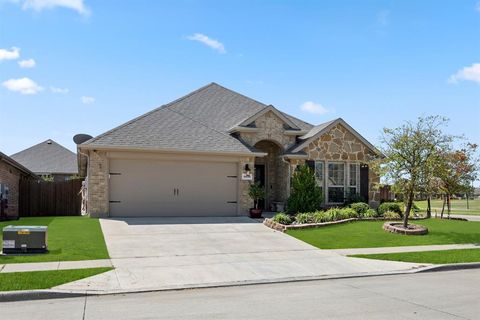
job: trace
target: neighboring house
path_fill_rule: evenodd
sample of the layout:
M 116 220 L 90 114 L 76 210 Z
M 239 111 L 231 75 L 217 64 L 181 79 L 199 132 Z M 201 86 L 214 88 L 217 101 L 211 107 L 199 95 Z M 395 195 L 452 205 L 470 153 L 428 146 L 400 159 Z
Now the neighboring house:
M 31 178 L 37 179 L 36 175 L 32 172 L 0 151 L 0 219 L 14 218 L 18 217 L 19 207 L 19 190 L 20 180 Z
M 45 178 L 53 178 L 54 181 L 64 181 L 69 180 L 78 174 L 78 170 L 77 155 L 71 151 L 52 140 L 50 139 L 45 141 L 12 155 L 11 158 L 18 162 L 36 174 Z
M 92 216 L 224 216 L 246 215 L 253 202 L 248 196 L 249 176 L 264 186 L 267 194 L 264 207 L 267 211 L 276 203 L 285 203 L 290 193 L 290 179 L 299 164 L 306 163 L 314 169 L 317 180 L 325 195 L 326 205 L 342 204 L 349 193 L 359 194 L 374 204 L 378 203 L 378 193 L 372 185 L 379 180 L 369 169 L 366 163 L 368 159 L 380 155 L 376 148 L 340 118 L 315 126 L 288 115 L 270 105 L 266 105 L 216 84 L 212 83 L 168 104 L 162 106 L 109 131 L 78 145 L 79 152 L 86 156 L 79 162 L 81 175 L 87 174 L 87 211 Z

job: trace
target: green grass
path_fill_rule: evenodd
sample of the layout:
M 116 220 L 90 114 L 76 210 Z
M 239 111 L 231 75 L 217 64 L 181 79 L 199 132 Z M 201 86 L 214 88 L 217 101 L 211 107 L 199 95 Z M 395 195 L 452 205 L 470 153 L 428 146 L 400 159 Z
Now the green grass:
M 428 235 L 418 236 L 408 236 L 386 232 L 382 229 L 383 221 L 363 221 L 341 224 L 318 228 L 299 230 L 288 230 L 287 233 L 292 236 L 319 248 L 326 249 L 357 248 L 406 246 L 444 244 L 469 243 L 480 243 L 480 222 L 472 222 L 453 220 L 430 219 L 413 222 L 428 227 L 429 231 Z
M 0 256 L 0 264 L 11 263 L 41 262 L 56 261 L 71 261 L 109 258 L 99 220 L 86 217 L 29 217 L 14 221 L 5 221 L 0 223 L 1 228 L 7 225 L 44 225 L 48 226 L 48 246 L 49 252 L 46 254 L 40 254 L 20 256 Z
M 473 200 L 469 200 L 469 209 L 467 209 L 467 200 L 451 200 L 451 206 L 452 210 L 451 213 L 454 214 L 477 215 L 480 215 L 480 199 Z M 443 200 L 437 200 L 435 199 L 431 201 L 432 215 L 435 215 L 435 211 L 439 216 L 442 209 Z M 415 203 L 424 213 L 427 208 L 427 201 L 415 201 Z M 444 214 L 448 213 L 446 206 Z
M 480 262 L 480 249 L 457 249 L 453 250 L 430 251 L 420 252 L 408 252 L 400 253 L 378 254 L 356 255 L 351 255 L 350 257 L 384 260 L 421 263 L 440 264 L 462 263 L 475 262 Z
M 114 268 L 108 267 L 104 267 L 102 268 L 95 268 L 79 269 L 65 270 L 43 271 L 24 272 L 0 273 L 0 291 L 30 290 L 37 289 L 47 289 L 66 283 L 78 280 L 105 272 L 112 270 Z

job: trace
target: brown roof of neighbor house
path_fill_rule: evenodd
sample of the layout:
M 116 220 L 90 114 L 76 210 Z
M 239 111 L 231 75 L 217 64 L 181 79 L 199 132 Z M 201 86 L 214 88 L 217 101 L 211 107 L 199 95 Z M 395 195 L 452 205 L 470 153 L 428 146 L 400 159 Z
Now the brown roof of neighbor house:
M 299 153 L 297 146 L 320 133 L 326 128 L 340 119 L 334 120 L 315 126 L 278 110 L 273 106 L 264 104 L 215 83 L 211 83 L 176 100 L 151 111 L 87 141 L 78 147 L 99 148 L 114 148 L 187 151 L 234 153 L 250 153 L 256 151 L 231 135 L 232 129 L 244 126 L 248 126 L 248 122 L 267 111 L 273 111 L 289 125 L 291 130 L 298 130 L 303 136 L 299 137 L 299 144 L 288 151 L 289 154 Z
M 71 174 L 73 175 L 78 173 L 77 158 L 76 154 L 50 139 L 49 139 L 38 144 L 10 156 L 10 157 L 30 170 L 38 174 Z
M 35 173 L 34 173 L 16 161 L 2 152 L 0 150 L 0 161 L 2 161 L 17 169 L 25 174 L 29 176 L 36 177 Z

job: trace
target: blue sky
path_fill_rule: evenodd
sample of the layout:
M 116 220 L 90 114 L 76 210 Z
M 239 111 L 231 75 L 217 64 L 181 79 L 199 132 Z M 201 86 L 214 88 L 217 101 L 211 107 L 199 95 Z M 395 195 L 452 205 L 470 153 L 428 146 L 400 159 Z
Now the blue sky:
M 438 114 L 451 118 L 449 132 L 466 135 L 471 141 L 480 142 L 480 1 L 434 1 L 173 1 L 0 0 L 0 151 L 11 154 L 50 138 L 75 151 L 72 136 L 80 132 L 96 135 L 211 82 L 215 82 L 280 109 L 314 124 L 342 117 L 373 143 L 377 143 L 382 127 L 394 127 L 423 115 Z

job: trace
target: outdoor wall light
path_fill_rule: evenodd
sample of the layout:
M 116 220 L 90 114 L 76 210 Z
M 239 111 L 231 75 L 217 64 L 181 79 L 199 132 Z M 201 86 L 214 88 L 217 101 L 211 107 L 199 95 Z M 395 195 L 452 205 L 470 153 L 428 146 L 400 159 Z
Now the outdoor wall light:
M 250 174 L 251 170 L 250 169 L 249 164 L 245 164 L 244 169 L 245 173 Z

